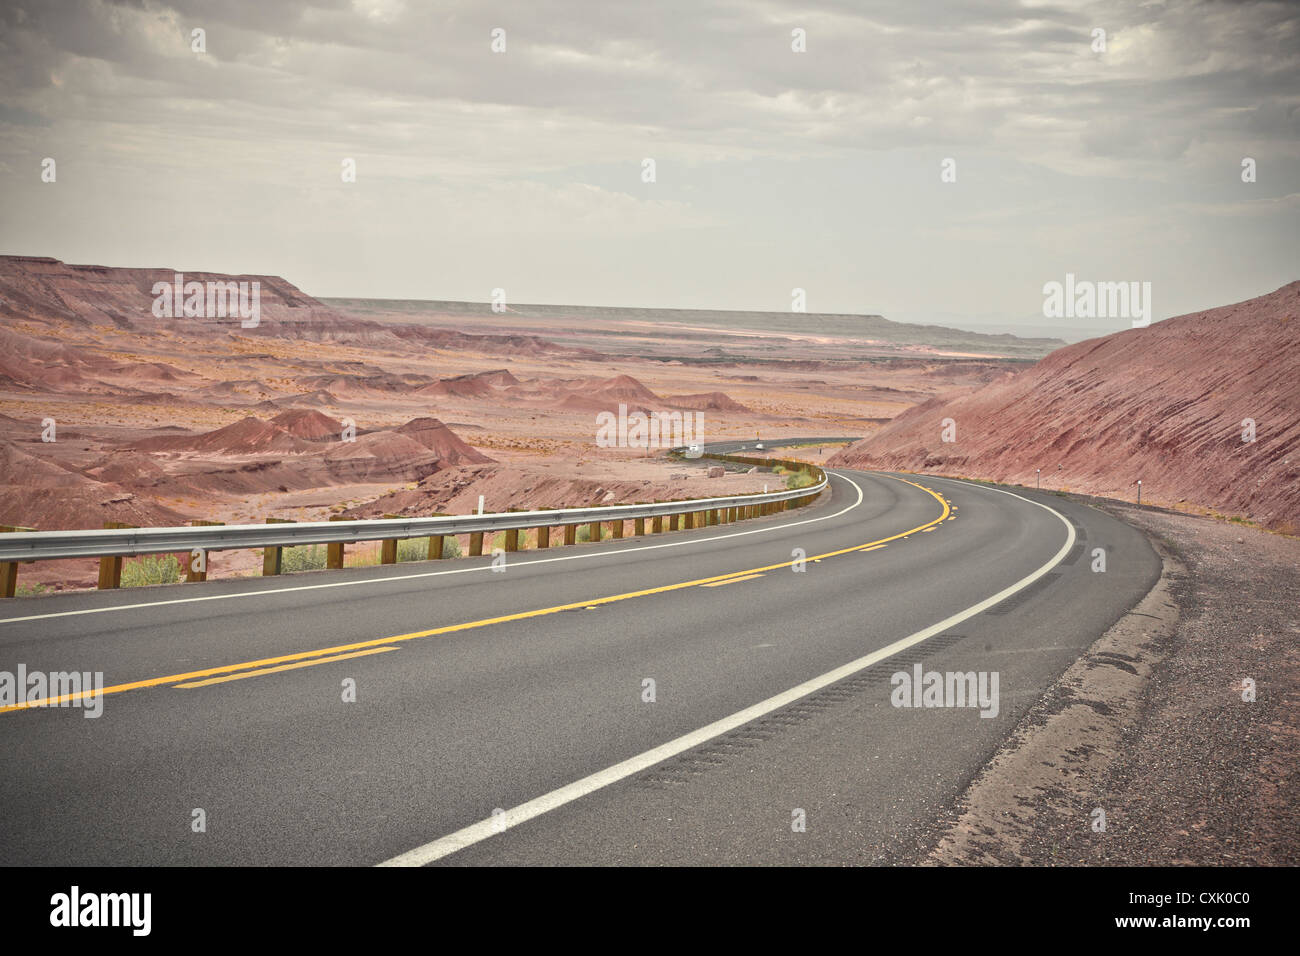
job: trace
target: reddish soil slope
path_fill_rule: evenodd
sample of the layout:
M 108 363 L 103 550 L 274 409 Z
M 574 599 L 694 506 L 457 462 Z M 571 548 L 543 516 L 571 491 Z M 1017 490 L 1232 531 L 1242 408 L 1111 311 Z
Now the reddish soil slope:
M 1033 485 L 1040 467 L 1043 486 L 1131 499 L 1136 480 L 1143 480 L 1143 501 L 1199 506 L 1246 517 L 1273 529 L 1300 532 L 1300 282 L 1294 282 L 1270 294 L 1237 304 L 1167 320 L 1059 349 L 1021 373 L 1010 373 L 962 397 L 915 406 L 868 438 L 833 456 L 830 464 L 962 475 Z M 955 422 L 956 442 L 942 441 L 945 418 Z M 1255 421 L 1255 441 L 1242 441 L 1246 418 Z
M 0 495 L 0 524 L 31 527 L 41 530 L 61 530 L 99 528 L 107 521 L 116 521 L 139 526 L 182 524 L 184 516 L 173 510 L 143 498 L 115 483 L 97 481 L 31 455 L 8 441 L 0 447 L 0 485 L 7 489 L 21 487 L 21 493 Z
M 319 441 L 340 438 L 343 428 L 342 422 L 317 411 L 294 408 L 284 412 L 271 419 L 271 424 L 280 427 L 296 438 L 311 441 Z
M 436 455 L 443 467 L 454 465 L 490 463 L 494 460 L 477 451 L 463 441 L 441 421 L 435 418 L 424 417 L 414 419 L 395 429 L 396 433 L 416 442 Z
M 195 436 L 162 437 L 141 440 L 134 445 L 140 451 L 187 451 L 211 454 L 252 455 L 280 452 L 299 452 L 310 450 L 311 446 L 278 425 L 265 422 L 252 415 L 222 428 Z

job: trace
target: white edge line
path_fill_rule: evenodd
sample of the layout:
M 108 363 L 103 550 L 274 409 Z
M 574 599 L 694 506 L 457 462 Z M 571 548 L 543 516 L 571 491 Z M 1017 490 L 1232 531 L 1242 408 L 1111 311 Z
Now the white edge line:
M 1075 528 L 1063 515 L 1046 505 L 1000 489 L 986 489 L 1006 494 L 1042 508 L 1060 519 L 1067 529 L 1066 542 L 1050 560 L 1032 573 L 992 596 L 933 625 L 720 720 L 499 814 L 466 827 L 378 864 L 382 867 L 422 866 L 440 859 L 626 778 L 774 711 L 916 645 L 1012 596 L 1048 573 L 1068 555 L 1076 540 Z
M 0 618 L 0 625 L 38 620 L 230 599 L 251 597 L 320 589 L 379 584 L 446 575 L 491 571 L 491 566 L 485 565 L 352 580 L 290 586 L 249 591 L 82 609 L 6 618 Z M 631 543 L 641 539 L 621 539 L 630 543 L 622 548 L 543 558 L 529 558 L 516 562 L 515 567 L 594 558 L 626 556 L 663 548 L 694 545 L 753 534 L 766 533 L 836 518 L 859 506 L 863 500 L 863 490 L 847 476 L 835 473 L 854 487 L 859 495 L 854 503 L 835 513 L 788 523 L 772 524 L 759 528 L 685 540 L 639 545 Z M 654 540 L 649 535 L 644 540 Z

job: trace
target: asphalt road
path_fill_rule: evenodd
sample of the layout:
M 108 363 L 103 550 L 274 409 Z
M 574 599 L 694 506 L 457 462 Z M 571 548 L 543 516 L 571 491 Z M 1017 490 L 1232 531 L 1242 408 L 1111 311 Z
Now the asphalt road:
M 837 471 L 829 494 L 802 510 L 727 526 L 512 555 L 503 572 L 485 558 L 10 601 L 0 608 L 0 672 L 102 671 L 110 689 L 97 720 L 72 707 L 0 712 L 0 862 L 8 864 L 770 864 L 902 863 L 922 853 L 946 809 L 1046 687 L 1155 583 L 1161 563 L 1139 531 L 1053 493 L 1017 492 L 943 479 Z M 984 718 L 976 707 L 893 707 L 890 675 L 919 663 L 928 671 L 998 674 L 998 714 Z M 1106 573 L 1092 571 L 1095 548 L 1106 550 Z

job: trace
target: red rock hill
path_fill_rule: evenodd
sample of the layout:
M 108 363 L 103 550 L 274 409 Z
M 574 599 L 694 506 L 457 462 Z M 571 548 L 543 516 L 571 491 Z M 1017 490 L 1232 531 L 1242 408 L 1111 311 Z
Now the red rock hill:
M 1032 485 L 1040 467 L 1044 486 L 1124 498 L 1134 498 L 1136 480 L 1142 479 L 1144 502 L 1197 505 L 1249 518 L 1276 530 L 1300 531 L 1300 282 L 1294 282 L 1268 295 L 1199 313 L 1174 318 L 1059 349 L 1031 367 L 948 401 L 934 400 L 908 410 L 879 431 L 833 456 L 830 464 L 969 476 Z M 942 442 L 944 419 L 955 422 L 956 442 Z M 1254 420 L 1255 441 L 1243 442 L 1244 420 Z

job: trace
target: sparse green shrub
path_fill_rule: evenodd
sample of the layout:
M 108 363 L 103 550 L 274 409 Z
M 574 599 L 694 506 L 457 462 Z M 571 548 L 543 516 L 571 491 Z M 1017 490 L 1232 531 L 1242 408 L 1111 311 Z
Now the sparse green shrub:
M 429 536 L 419 538 L 401 539 L 398 543 L 397 558 L 398 562 L 421 561 L 428 560 Z M 454 536 L 444 536 L 443 547 L 443 558 L 458 558 L 462 554 L 458 539 Z
M 816 483 L 813 476 L 809 473 L 804 471 L 797 471 L 789 474 L 786 480 L 786 485 L 787 489 L 797 489 L 811 486 Z
M 121 583 L 123 587 L 131 587 L 177 583 L 181 576 L 181 565 L 174 554 L 166 555 L 145 555 L 133 560 L 125 561 L 122 568 Z
M 294 547 L 283 548 L 281 560 L 281 573 L 292 573 L 311 570 L 320 570 L 326 568 L 327 553 L 325 545 L 306 545 Z
M 423 538 L 399 539 L 397 550 L 397 562 L 417 561 L 426 560 L 428 556 L 428 546 L 429 538 Z
M 15 592 L 16 597 L 29 597 L 42 595 L 50 591 L 49 587 L 42 583 L 34 583 L 29 585 L 17 585 Z

